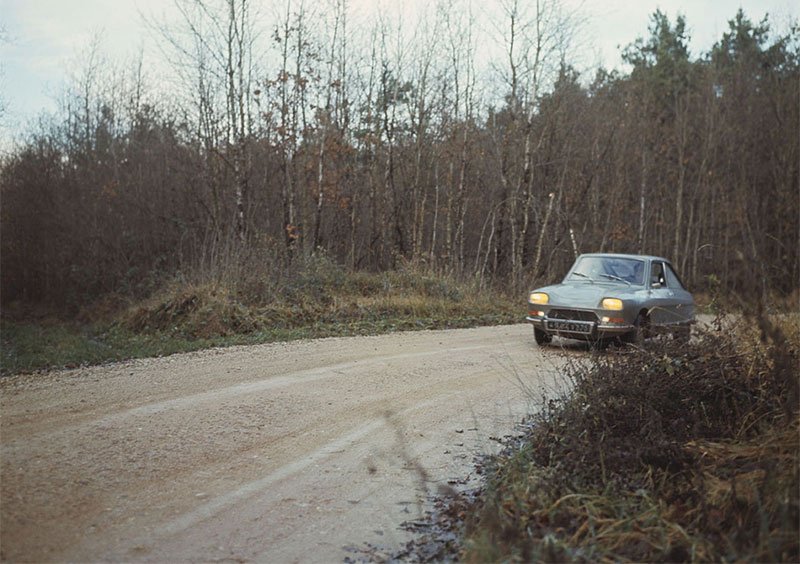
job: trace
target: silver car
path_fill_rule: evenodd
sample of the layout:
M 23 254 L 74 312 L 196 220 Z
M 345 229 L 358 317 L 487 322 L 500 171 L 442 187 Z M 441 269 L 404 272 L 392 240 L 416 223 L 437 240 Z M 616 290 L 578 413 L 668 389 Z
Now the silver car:
M 688 340 L 694 317 L 694 299 L 684 287 L 670 262 L 663 258 L 652 256 L 616 254 L 585 254 L 580 255 L 561 283 L 533 290 L 528 295 L 528 321 L 533 324 L 534 336 L 537 344 L 542 345 L 551 342 L 553 336 L 590 341 L 603 346 L 614 340 L 640 344 L 645 338 L 660 332 L 672 333 L 679 340 Z

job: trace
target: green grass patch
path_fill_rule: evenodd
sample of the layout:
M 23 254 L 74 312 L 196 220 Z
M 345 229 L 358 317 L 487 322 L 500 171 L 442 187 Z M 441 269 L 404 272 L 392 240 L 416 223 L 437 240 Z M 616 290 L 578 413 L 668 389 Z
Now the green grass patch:
M 2 344 L 0 351 L 0 365 L 3 375 L 52 369 L 72 368 L 136 358 L 155 357 L 210 348 L 339 336 L 374 335 L 399 331 L 463 328 L 520 322 L 518 314 L 488 314 L 450 318 L 436 318 L 398 317 L 374 320 L 367 319 L 338 322 L 324 322 L 298 326 L 256 330 L 239 334 L 218 335 L 204 338 L 187 336 L 179 331 L 171 332 L 157 331 L 138 333 L 117 325 L 104 327 L 69 324 L 43 325 L 26 322 L 1 321 Z
M 138 334 L 117 326 L 104 327 L 50 322 L 43 325 L 30 322 L 18 322 L 3 320 L 0 327 L 0 336 L 2 343 L 0 354 L 3 375 L 35 371 L 52 368 L 70 368 L 132 358 L 159 356 L 198 349 L 210 345 L 202 341 L 191 341 L 163 333 Z

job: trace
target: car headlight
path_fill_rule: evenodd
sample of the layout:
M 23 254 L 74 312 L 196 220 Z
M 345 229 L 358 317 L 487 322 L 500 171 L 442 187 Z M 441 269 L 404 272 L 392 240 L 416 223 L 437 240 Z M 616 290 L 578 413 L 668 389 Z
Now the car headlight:
M 604 298 L 601 303 L 601 307 L 606 310 L 619 311 L 623 309 L 623 303 L 621 299 L 615 298 Z
M 541 305 L 549 303 L 549 298 L 548 294 L 539 292 L 534 292 L 529 295 L 529 302 L 535 304 L 539 304 Z

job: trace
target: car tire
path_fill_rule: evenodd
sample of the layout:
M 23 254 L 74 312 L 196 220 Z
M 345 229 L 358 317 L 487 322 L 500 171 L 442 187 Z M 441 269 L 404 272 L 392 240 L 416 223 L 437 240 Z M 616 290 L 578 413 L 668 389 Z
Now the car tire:
M 634 323 L 634 331 L 628 335 L 627 342 L 639 347 L 643 346 L 645 340 L 648 336 L 648 329 L 649 321 L 647 317 L 644 313 L 640 313 L 637 317 Z
M 552 336 L 545 332 L 541 330 L 534 327 L 533 331 L 534 333 L 534 338 L 537 345 L 542 346 L 549 344 L 552 340 Z

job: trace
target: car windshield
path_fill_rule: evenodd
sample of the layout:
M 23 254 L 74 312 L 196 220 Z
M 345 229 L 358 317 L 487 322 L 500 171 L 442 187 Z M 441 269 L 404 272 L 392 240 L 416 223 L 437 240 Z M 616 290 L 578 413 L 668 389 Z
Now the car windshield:
M 609 281 L 624 283 L 631 285 L 642 285 L 644 281 L 645 261 L 628 258 L 585 256 L 580 257 L 567 278 L 575 280 L 582 279 Z

